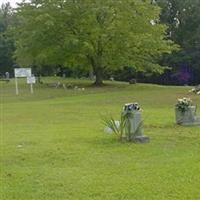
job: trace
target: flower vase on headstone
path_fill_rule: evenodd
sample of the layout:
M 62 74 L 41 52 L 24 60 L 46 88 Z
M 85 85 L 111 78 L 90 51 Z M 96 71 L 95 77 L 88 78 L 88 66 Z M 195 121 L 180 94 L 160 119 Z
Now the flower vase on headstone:
M 125 104 L 125 105 L 122 112 L 122 117 L 124 121 L 125 127 L 125 136 L 128 141 L 132 141 L 136 143 L 144 143 L 149 142 L 149 137 L 145 136 L 144 135 L 143 126 L 143 122 L 141 116 L 140 108 L 137 103 L 128 103 L 130 104 Z
M 180 125 L 190 126 L 199 125 L 200 125 L 199 117 L 198 117 L 196 113 L 197 109 L 197 107 L 192 105 L 192 101 L 191 100 L 187 98 L 182 98 L 184 99 L 179 99 L 176 105 L 175 110 L 176 123 Z

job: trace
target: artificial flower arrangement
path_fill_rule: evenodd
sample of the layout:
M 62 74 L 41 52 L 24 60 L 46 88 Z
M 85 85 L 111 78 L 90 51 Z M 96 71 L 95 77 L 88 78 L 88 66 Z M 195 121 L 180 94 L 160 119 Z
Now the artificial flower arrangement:
M 185 98 L 179 99 L 178 100 L 176 106 L 176 108 L 182 112 L 186 112 L 187 111 L 189 107 L 193 105 L 192 100 L 189 98 L 183 97 Z
M 125 104 L 124 108 L 122 109 L 124 110 L 131 111 L 135 110 L 136 111 L 142 110 L 141 109 L 138 103 L 136 101 L 135 103 L 131 103 Z

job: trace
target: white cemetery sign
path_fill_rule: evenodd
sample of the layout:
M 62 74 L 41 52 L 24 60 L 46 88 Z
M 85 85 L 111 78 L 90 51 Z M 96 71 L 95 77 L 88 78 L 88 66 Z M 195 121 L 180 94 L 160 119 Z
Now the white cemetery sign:
M 31 77 L 31 68 L 15 68 L 14 70 L 15 74 L 15 78 L 30 77 Z
M 36 78 L 33 76 L 29 77 L 27 77 L 27 84 L 35 84 L 36 82 Z
M 32 84 L 35 83 L 35 77 L 32 77 L 32 75 L 31 68 L 15 68 L 14 71 L 15 79 L 16 91 L 16 95 L 20 94 L 19 93 L 18 85 L 18 81 L 17 78 L 27 78 L 27 83 L 30 84 L 31 93 L 33 93 L 33 88 Z

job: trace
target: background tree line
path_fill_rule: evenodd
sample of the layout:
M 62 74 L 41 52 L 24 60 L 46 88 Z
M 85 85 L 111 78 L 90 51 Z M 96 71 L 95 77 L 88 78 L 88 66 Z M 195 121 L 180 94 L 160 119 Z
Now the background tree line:
M 66 1 L 60 0 L 33 0 L 29 3 L 21 3 L 17 9 L 13 10 L 9 4 L 2 5 L 0 11 L 0 72 L 3 74 L 7 71 L 13 72 L 13 66 L 32 66 L 37 74 L 51 75 L 55 73 L 62 74 L 69 76 L 88 76 L 91 71 L 96 75 L 96 84 L 102 84 L 103 78 L 107 78 L 113 76 L 117 79 L 126 81 L 134 77 L 144 82 L 152 82 L 166 84 L 196 84 L 200 83 L 200 4 L 199 0 L 159 0 L 155 1 L 129 0 L 120 1 L 112 0 L 90 0 L 78 1 L 70 0 Z M 180 46 L 178 51 L 177 44 Z

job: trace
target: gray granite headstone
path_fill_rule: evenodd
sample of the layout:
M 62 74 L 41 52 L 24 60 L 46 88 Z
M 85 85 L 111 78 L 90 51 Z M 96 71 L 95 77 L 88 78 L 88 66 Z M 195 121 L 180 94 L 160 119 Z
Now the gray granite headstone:
M 176 122 L 177 124 L 182 125 L 189 126 L 200 125 L 200 121 L 199 118 L 196 113 L 196 106 L 189 106 L 187 110 L 183 111 L 182 111 L 177 108 L 175 108 Z
M 127 140 L 132 141 L 138 143 L 144 143 L 149 142 L 149 137 L 145 136 L 144 137 L 143 122 L 141 117 L 141 113 L 137 106 L 137 103 L 128 103 L 130 104 L 125 104 L 122 114 L 126 119 L 125 133 Z

